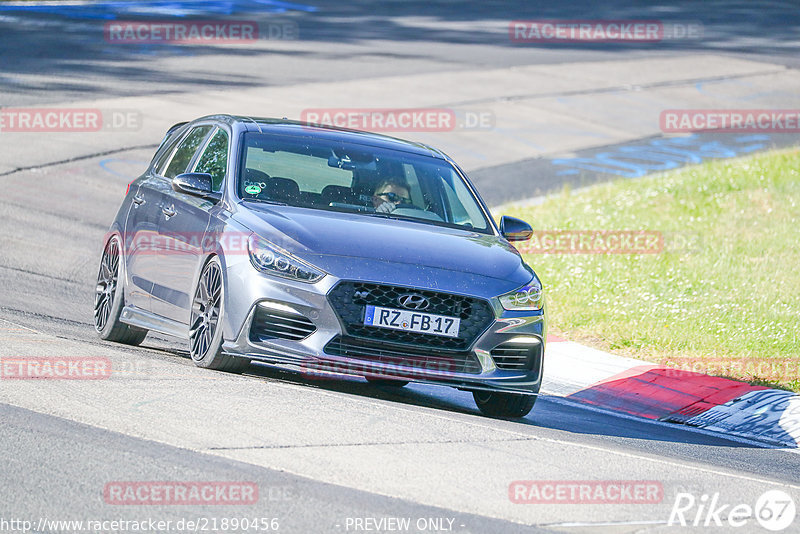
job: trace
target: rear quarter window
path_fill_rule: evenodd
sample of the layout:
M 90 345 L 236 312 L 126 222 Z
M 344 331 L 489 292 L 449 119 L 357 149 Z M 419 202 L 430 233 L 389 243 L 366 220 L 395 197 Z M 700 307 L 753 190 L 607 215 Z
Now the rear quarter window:
M 166 170 L 161 174 L 170 180 L 179 174 L 184 173 L 189 165 L 198 149 L 201 147 L 202 143 L 212 128 L 212 126 L 200 126 L 194 128 L 183 140 L 172 158 L 166 166 Z

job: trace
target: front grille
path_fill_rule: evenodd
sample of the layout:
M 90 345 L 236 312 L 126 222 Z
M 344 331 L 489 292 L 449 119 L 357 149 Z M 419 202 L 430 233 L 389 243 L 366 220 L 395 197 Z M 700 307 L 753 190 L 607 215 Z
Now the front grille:
M 345 333 L 353 337 L 444 350 L 463 351 L 469 349 L 475 341 L 494 321 L 494 313 L 489 303 L 481 299 L 428 290 L 420 290 L 408 287 L 384 285 L 364 282 L 343 281 L 333 288 L 327 298 L 341 322 Z M 363 324 L 366 304 L 399 309 L 403 309 L 397 298 L 410 293 L 420 295 L 428 299 L 430 304 L 423 312 L 461 318 L 458 338 L 451 338 L 428 334 L 387 329 Z
M 498 369 L 507 370 L 530 370 L 539 368 L 539 360 L 541 356 L 542 344 L 526 345 L 515 343 L 503 343 L 492 349 L 490 354 Z
M 326 354 L 396 366 L 399 374 L 407 376 L 418 374 L 424 375 L 426 371 L 436 371 L 452 373 L 459 373 L 480 374 L 481 366 L 473 352 L 446 352 L 413 348 L 351 337 L 347 336 L 335 336 L 323 349 Z
M 304 339 L 316 331 L 316 326 L 307 318 L 297 313 L 269 308 L 258 305 L 250 329 L 250 341 L 257 342 L 272 339 L 281 339 L 297 341 Z

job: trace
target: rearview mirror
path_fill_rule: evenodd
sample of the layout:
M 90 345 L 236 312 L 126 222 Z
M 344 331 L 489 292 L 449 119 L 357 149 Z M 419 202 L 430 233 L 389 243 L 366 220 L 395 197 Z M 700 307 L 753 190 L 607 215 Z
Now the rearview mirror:
M 533 230 L 529 224 L 519 219 L 508 216 L 502 216 L 500 223 L 500 233 L 509 241 L 524 241 L 528 239 L 532 236 Z
M 172 189 L 175 191 L 211 200 L 217 201 L 221 198 L 221 194 L 213 192 L 212 187 L 212 176 L 207 173 L 186 173 L 175 176 L 172 181 Z

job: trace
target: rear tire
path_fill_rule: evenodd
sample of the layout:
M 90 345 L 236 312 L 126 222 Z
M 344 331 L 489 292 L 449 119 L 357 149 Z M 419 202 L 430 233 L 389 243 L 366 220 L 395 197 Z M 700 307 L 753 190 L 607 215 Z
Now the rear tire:
M 223 335 L 221 324 L 224 311 L 224 288 L 221 265 L 218 257 L 212 257 L 203 269 L 196 288 L 191 310 L 190 331 L 189 340 L 191 357 L 194 363 L 200 367 L 234 373 L 242 373 L 249 365 L 251 360 L 222 353 Z
M 134 327 L 121 322 L 119 318 L 124 304 L 124 292 L 120 287 L 119 283 L 122 266 L 120 248 L 120 239 L 116 235 L 111 237 L 105 245 L 98 276 L 95 295 L 94 318 L 95 329 L 103 340 L 132 345 L 140 345 L 147 335 L 147 330 Z
M 511 393 L 505 393 L 489 391 L 476 391 L 472 393 L 477 406 L 484 415 L 494 417 L 522 418 L 528 414 L 533 409 L 537 396 Z

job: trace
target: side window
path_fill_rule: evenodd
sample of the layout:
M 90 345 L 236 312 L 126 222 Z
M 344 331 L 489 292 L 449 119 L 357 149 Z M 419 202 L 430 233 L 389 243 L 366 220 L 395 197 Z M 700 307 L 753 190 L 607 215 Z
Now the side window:
M 207 145 L 194 170 L 196 172 L 209 173 L 212 177 L 212 188 L 214 192 L 220 192 L 224 178 L 226 174 L 228 158 L 228 136 L 225 130 L 221 129 L 217 129 Z
M 166 178 L 171 179 L 180 174 L 185 172 L 194 155 L 211 129 L 211 126 L 201 126 L 193 129 L 189 135 L 183 141 L 175 153 L 163 174 Z
M 164 143 L 164 148 L 161 152 L 161 154 L 157 156 L 157 159 L 153 165 L 153 169 L 155 173 L 159 174 L 164 168 L 166 162 L 173 153 L 174 149 L 181 137 L 182 136 L 178 135 L 173 139 L 166 139 Z

